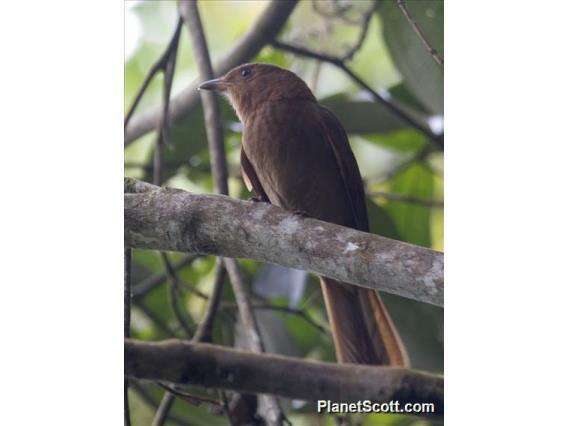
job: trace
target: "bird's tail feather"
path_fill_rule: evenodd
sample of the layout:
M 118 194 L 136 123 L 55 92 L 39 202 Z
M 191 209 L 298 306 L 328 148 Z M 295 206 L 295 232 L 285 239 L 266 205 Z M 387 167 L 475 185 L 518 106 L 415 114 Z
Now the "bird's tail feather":
M 322 290 L 330 323 L 338 362 L 345 363 L 373 364 L 406 367 L 410 366 L 408 355 L 395 326 L 384 304 L 378 294 L 372 290 L 362 289 L 327 278 L 321 278 Z

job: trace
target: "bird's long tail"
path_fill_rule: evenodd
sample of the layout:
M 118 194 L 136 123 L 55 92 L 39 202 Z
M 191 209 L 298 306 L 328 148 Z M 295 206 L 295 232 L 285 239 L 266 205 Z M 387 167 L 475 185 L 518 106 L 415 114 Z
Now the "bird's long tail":
M 405 348 L 385 306 L 378 294 L 372 290 L 362 289 L 327 278 L 320 278 L 322 290 L 331 327 L 337 360 L 341 363 L 352 363 L 384 365 L 406 367 L 410 366 L 409 359 Z

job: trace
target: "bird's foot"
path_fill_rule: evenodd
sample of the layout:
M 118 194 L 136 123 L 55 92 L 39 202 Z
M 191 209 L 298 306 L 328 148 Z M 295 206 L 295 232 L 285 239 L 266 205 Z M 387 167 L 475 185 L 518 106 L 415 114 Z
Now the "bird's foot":
M 293 210 L 292 214 L 299 216 L 303 218 L 308 218 L 309 216 L 307 212 L 306 211 L 297 209 L 298 210 Z
M 263 198 L 257 195 L 254 195 L 250 197 L 249 196 L 248 201 L 249 201 L 257 203 L 258 201 L 258 203 L 262 202 L 266 202 Z

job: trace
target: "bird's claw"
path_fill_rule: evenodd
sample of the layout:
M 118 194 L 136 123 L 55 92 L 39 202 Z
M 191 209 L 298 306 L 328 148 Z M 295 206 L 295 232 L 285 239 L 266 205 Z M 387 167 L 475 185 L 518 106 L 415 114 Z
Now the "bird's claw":
M 299 210 L 293 210 L 293 214 L 299 216 L 303 218 L 305 218 L 309 217 L 308 213 L 306 211 L 297 209 Z
M 254 195 L 250 197 L 249 196 L 248 201 L 249 201 L 257 203 L 258 202 L 265 202 L 261 197 L 257 195 Z

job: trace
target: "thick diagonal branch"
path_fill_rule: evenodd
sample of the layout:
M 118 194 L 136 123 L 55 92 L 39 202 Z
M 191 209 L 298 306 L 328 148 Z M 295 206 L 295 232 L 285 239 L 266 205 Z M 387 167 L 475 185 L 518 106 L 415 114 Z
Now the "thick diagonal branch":
M 226 257 L 247 258 L 305 270 L 363 287 L 384 291 L 420 301 L 443 306 L 443 254 L 429 249 L 309 218 L 301 217 L 269 204 L 246 202 L 219 195 L 196 195 L 182 190 L 156 187 L 127 178 L 124 185 L 127 190 L 132 188 L 143 192 L 125 194 L 125 238 L 128 245 L 135 248 L 177 251 L 191 253 L 213 254 Z
M 298 1 L 294 0 L 273 0 L 266 8 L 264 12 L 251 28 L 226 56 L 214 65 L 214 69 L 217 76 L 224 74 L 234 67 L 250 60 L 259 53 L 261 49 L 275 37 L 283 27 Z M 133 116 L 128 125 L 125 132 L 125 146 L 131 142 L 158 127 L 160 123 L 161 109 L 157 107 L 149 111 Z M 198 105 L 199 95 L 196 90 L 200 81 L 195 81 L 171 100 L 169 112 L 169 116 L 172 123 L 176 122 L 187 115 Z
M 406 403 L 431 403 L 434 407 L 433 415 L 443 415 L 443 377 L 419 371 L 391 367 L 338 364 L 309 361 L 276 355 L 251 353 L 209 344 L 197 344 L 175 340 L 149 343 L 128 339 L 124 345 L 127 354 L 126 375 L 140 379 L 159 380 L 173 383 L 198 385 L 209 388 L 219 388 L 248 393 L 267 393 L 294 399 L 311 400 L 330 400 L 338 402 L 349 402 L 369 400 L 377 403 L 398 401 L 402 409 Z

